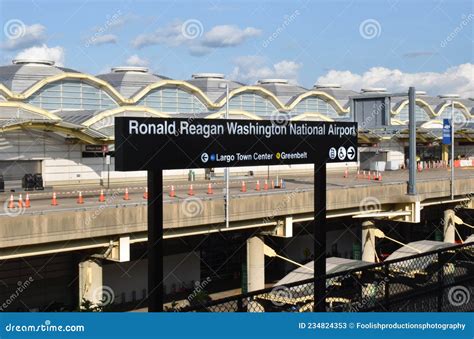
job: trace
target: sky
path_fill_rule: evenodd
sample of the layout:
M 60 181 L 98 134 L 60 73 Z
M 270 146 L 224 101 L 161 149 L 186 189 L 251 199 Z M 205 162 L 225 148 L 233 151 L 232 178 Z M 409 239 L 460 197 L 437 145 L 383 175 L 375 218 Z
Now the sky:
M 284 78 L 310 89 L 316 83 L 336 83 L 350 89 L 359 90 L 364 87 L 385 87 L 392 91 L 403 90 L 412 85 L 433 95 L 456 92 L 464 97 L 474 97 L 474 0 L 417 0 L 247 1 L 226 1 L 222 0 L 202 1 L 112 1 L 80 0 L 54 1 L 0 0 L 0 21 L 4 30 L 0 42 L 0 61 L 2 65 L 9 64 L 13 58 L 35 58 L 52 59 L 59 65 L 95 75 L 108 72 L 111 67 L 127 65 L 148 67 L 154 73 L 177 79 L 189 79 L 193 73 L 206 72 L 222 73 L 231 79 L 250 84 L 265 78 Z

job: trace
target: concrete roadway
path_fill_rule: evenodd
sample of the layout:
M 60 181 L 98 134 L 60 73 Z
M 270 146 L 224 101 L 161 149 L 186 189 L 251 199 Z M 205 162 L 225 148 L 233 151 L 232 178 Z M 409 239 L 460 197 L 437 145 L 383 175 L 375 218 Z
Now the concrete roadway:
M 60 189 L 56 190 L 58 206 L 51 206 L 52 190 L 38 191 L 29 192 L 32 207 L 20 211 L 8 209 L 8 201 L 10 197 L 10 192 L 1 193 L 0 200 L 4 203 L 0 210 L 0 215 L 21 213 L 22 214 L 36 214 L 52 212 L 58 212 L 66 210 L 96 208 L 101 204 L 108 205 L 130 205 L 145 204 L 146 200 L 143 196 L 145 189 L 144 183 L 128 186 L 130 200 L 124 200 L 124 194 L 125 186 L 117 186 L 105 191 L 107 201 L 103 204 L 98 201 L 100 190 L 99 186 L 93 186 L 78 188 Z M 361 172 L 359 179 L 354 171 L 349 172 L 346 179 L 343 172 L 328 172 L 327 184 L 328 190 L 346 187 L 358 187 L 370 185 L 380 185 L 406 182 L 408 178 L 408 170 L 382 172 L 382 181 L 364 179 Z M 264 177 L 237 177 L 230 180 L 230 187 L 231 195 L 260 194 L 269 194 L 283 191 L 277 188 L 264 191 Z M 213 195 L 207 194 L 209 180 L 199 180 L 192 183 L 195 195 L 199 197 L 216 198 L 222 199 L 224 186 L 224 182 L 221 177 L 211 181 L 213 189 Z M 313 176 L 309 173 L 294 176 L 284 175 L 285 190 L 289 192 L 297 189 L 302 190 L 311 190 L 313 186 Z M 188 198 L 189 182 L 185 181 L 178 181 L 174 183 L 176 194 L 175 199 L 169 196 L 171 182 L 166 181 L 164 187 L 165 195 L 164 199 L 165 203 L 176 199 L 183 199 Z M 450 169 L 429 169 L 417 174 L 417 181 L 427 181 L 450 178 Z M 459 168 L 455 170 L 455 178 L 474 177 L 474 168 Z M 78 190 L 81 190 L 84 198 L 84 204 L 77 204 Z M 14 196 L 16 204 L 20 192 L 25 200 L 26 192 L 15 191 Z M 246 181 L 247 192 L 241 192 L 241 182 Z M 255 190 L 257 180 L 259 180 L 261 188 L 259 192 Z

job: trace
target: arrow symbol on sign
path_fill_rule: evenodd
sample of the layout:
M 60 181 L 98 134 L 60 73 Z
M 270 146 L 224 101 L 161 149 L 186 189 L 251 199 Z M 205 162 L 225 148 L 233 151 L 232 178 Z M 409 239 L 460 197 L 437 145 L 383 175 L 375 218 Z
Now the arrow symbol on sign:
M 355 151 L 354 147 L 350 146 L 352 147 L 349 147 L 347 151 L 347 155 L 350 161 L 351 160 L 355 158 Z

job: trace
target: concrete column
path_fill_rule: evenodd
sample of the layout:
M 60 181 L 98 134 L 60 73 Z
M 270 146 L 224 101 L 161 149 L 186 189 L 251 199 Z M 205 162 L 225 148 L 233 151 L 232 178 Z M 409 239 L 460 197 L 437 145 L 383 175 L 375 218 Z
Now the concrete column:
M 468 209 L 474 209 L 474 198 L 472 197 L 470 197 L 470 200 L 466 203 L 465 208 Z
M 366 221 L 362 223 L 362 260 L 369 262 L 375 262 L 375 238 L 373 230 L 375 229 L 374 223 L 371 221 Z
M 264 242 L 260 238 L 256 237 L 252 237 L 247 240 L 247 291 L 250 292 L 266 288 L 265 287 L 265 271 Z
M 446 161 L 446 162 L 450 160 L 449 157 L 449 145 L 444 145 L 443 143 L 442 148 L 442 161 Z
M 89 259 L 79 263 L 79 304 L 80 306 L 84 299 L 88 300 L 96 305 L 100 304 L 102 300 L 103 294 L 103 283 L 102 264 L 100 260 L 96 259 Z
M 374 263 L 376 262 L 375 243 L 375 239 L 374 230 L 376 227 L 372 221 L 366 221 L 362 223 L 362 260 L 365 261 Z M 361 294 L 365 304 L 369 306 L 373 306 L 378 292 L 377 283 L 369 283 L 361 286 Z
M 445 242 L 451 243 L 455 243 L 455 227 L 454 216 L 455 214 L 453 210 L 449 209 L 444 211 L 443 227 L 444 241 Z

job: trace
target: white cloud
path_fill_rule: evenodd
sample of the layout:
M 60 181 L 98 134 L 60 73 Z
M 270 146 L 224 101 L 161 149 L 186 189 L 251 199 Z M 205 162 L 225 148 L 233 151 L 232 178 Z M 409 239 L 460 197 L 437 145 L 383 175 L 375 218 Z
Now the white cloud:
M 64 66 L 65 55 L 64 48 L 59 46 L 49 48 L 47 45 L 43 44 L 44 45 L 31 47 L 24 50 L 20 52 L 16 55 L 15 59 L 31 59 L 50 60 L 54 61 L 57 66 Z
M 318 78 L 317 82 L 322 83 L 339 83 L 342 87 L 352 89 L 358 91 L 362 88 L 367 87 L 385 87 L 390 91 L 407 91 L 408 87 L 415 86 L 417 90 L 422 90 L 426 91 L 431 95 L 436 95 L 448 93 L 456 93 L 465 98 L 474 96 L 474 64 L 468 63 L 448 68 L 445 72 L 430 72 L 405 73 L 397 69 L 390 69 L 383 67 L 374 67 L 370 69 L 362 74 L 353 73 L 349 71 L 344 71 L 332 70 L 322 77 Z
M 46 30 L 45 26 L 38 24 L 34 24 L 29 26 L 20 21 L 10 21 L 5 24 L 4 30 L 8 38 L 1 46 L 4 50 L 17 50 L 35 45 L 43 42 L 46 38 L 45 32 Z M 9 22 L 12 25 L 8 26 Z
M 243 56 L 237 58 L 234 60 L 235 66 L 229 77 L 232 79 L 246 83 L 254 83 L 259 80 L 267 78 L 280 78 L 287 79 L 292 83 L 297 83 L 298 73 L 302 65 L 296 62 L 288 60 L 282 60 L 270 66 L 266 65 L 266 61 L 264 57 L 258 56 Z
M 135 37 L 131 43 L 134 48 L 140 49 L 148 46 L 157 45 L 164 45 L 172 47 L 184 46 L 192 56 L 200 56 L 211 53 L 213 49 L 230 47 L 234 47 L 240 45 L 250 38 L 260 35 L 261 31 L 253 27 L 241 28 L 231 25 L 225 25 L 215 26 L 205 33 L 203 32 L 204 28 L 201 22 L 193 19 L 184 22 L 176 21 L 164 27 L 159 28 L 153 32 L 141 34 Z
M 117 43 L 118 39 L 117 35 L 111 34 L 105 34 L 101 35 L 98 35 L 94 36 L 89 39 L 85 42 L 89 45 L 97 46 L 106 44 L 110 44 Z
M 237 46 L 243 43 L 246 39 L 260 35 L 261 31 L 257 29 L 252 27 L 248 27 L 244 29 L 240 29 L 239 27 L 231 25 L 222 25 L 213 27 L 210 31 L 205 33 L 204 38 L 202 44 L 207 47 L 216 48 L 230 47 Z
M 147 59 L 143 59 L 141 58 L 136 54 L 131 56 L 126 60 L 126 64 L 132 66 L 139 66 L 144 67 L 149 65 L 149 61 Z
M 184 44 L 189 40 L 182 34 L 182 22 L 177 21 L 165 27 L 157 29 L 157 30 L 151 33 L 146 33 L 138 35 L 136 38 L 132 40 L 132 46 L 139 49 L 147 46 L 154 45 L 162 44 L 175 47 Z
M 190 55 L 195 56 L 201 56 L 209 54 L 212 50 L 211 48 L 198 44 L 193 44 L 188 47 L 188 52 L 189 50 Z

